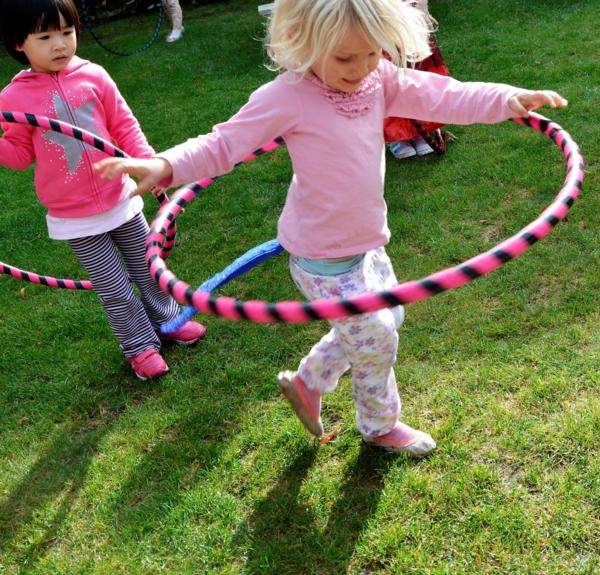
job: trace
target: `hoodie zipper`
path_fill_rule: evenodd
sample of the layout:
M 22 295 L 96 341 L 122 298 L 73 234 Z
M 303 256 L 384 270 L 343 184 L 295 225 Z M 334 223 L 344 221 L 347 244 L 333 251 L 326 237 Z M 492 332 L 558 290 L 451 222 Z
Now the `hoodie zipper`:
M 82 151 L 82 159 L 87 170 L 89 187 L 92 192 L 92 196 L 95 201 L 96 205 L 99 210 L 104 211 L 105 207 L 101 199 L 99 190 L 95 180 L 91 175 L 93 172 L 93 168 L 85 146 L 83 142 L 77 139 L 76 140 Z M 71 125 L 78 127 L 72 108 L 63 88 L 60 78 L 59 73 L 55 72 L 51 74 L 51 75 L 57 85 L 59 93 L 67 111 Z

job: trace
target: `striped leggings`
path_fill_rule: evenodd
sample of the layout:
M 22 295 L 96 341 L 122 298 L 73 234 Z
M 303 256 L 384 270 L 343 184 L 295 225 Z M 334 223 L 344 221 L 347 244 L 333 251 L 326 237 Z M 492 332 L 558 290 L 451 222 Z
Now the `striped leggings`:
M 178 30 L 182 28 L 183 22 L 182 10 L 178 0 L 162 0 L 162 3 L 171 21 L 173 29 Z
M 156 331 L 162 323 L 173 319 L 179 314 L 179 307 L 174 299 L 162 291 L 150 276 L 145 259 L 145 239 L 150 229 L 143 214 L 139 213 L 131 220 L 107 233 L 69 240 L 70 245 L 79 261 L 88 273 L 96 293 L 107 316 L 110 327 L 120 342 L 120 347 L 126 357 L 133 357 L 148 349 L 160 350 L 161 344 Z M 135 294 L 129 278 L 135 283 L 139 292 L 139 300 Z

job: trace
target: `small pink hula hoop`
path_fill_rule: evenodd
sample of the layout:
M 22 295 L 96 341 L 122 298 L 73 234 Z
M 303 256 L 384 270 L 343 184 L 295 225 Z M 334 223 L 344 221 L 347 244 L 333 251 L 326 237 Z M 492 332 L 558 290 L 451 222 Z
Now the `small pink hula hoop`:
M 236 320 L 243 319 L 259 323 L 285 322 L 290 323 L 301 323 L 319 319 L 331 319 L 369 312 L 424 300 L 442 292 L 457 288 L 500 267 L 509 260 L 516 258 L 549 233 L 558 222 L 564 218 L 580 192 L 584 178 L 583 159 L 575 142 L 563 128 L 541 115 L 531 113 L 528 119 L 512 118 L 516 123 L 529 126 L 552 140 L 562 151 L 566 159 L 567 171 L 563 186 L 551 204 L 532 222 L 512 237 L 500 243 L 493 248 L 458 265 L 433 274 L 419 280 L 406 282 L 386 291 L 365 293 L 345 299 L 322 299 L 307 303 L 292 301 L 273 303 L 261 301 L 245 301 L 223 296 L 214 298 L 209 292 L 195 290 L 168 270 L 160 254 L 168 226 L 177 216 L 199 193 L 216 179 L 210 178 L 180 188 L 166 205 L 161 208 L 152 224 L 146 245 L 146 258 L 151 274 L 162 290 L 171 295 L 181 304 L 193 307 L 200 312 Z M 277 147 L 283 142 L 275 141 L 245 158 L 241 163 L 248 161 L 260 153 Z
M 114 157 L 129 157 L 126 153 L 111 143 L 88 131 L 61 121 L 43 116 L 18 112 L 0 111 L 0 119 L 10 123 L 26 124 L 48 130 L 55 131 L 84 142 Z M 37 274 L 37 273 L 23 270 L 0 261 L 0 274 L 7 274 L 16 279 L 56 288 L 77 289 L 89 290 L 93 289 L 92 282 L 88 280 L 61 279 Z M 166 259 L 174 247 L 176 236 L 176 226 L 174 221 L 167 231 L 161 255 Z M 161 191 L 155 196 L 160 205 L 164 207 L 168 202 L 168 197 Z

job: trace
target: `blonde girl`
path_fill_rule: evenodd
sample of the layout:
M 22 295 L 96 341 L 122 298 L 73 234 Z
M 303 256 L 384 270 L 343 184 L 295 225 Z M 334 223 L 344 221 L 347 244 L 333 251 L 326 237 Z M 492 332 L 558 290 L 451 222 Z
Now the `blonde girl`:
M 148 160 L 108 159 L 97 164 L 102 176 L 110 179 L 126 172 L 139 179 L 137 193 L 147 192 L 156 183 L 176 185 L 227 172 L 249 152 L 280 135 L 285 139 L 293 166 L 293 176 L 278 226 L 278 239 L 290 254 L 290 269 L 293 280 L 306 298 L 346 297 L 367 291 L 385 289 L 398 281 L 384 247 L 390 239 L 384 197 L 385 150 L 382 127 L 385 116 L 415 117 L 436 122 L 460 124 L 499 122 L 543 105 L 566 106 L 566 101 L 553 91 L 528 91 L 499 83 L 462 83 L 454 79 L 407 68 L 407 63 L 428 56 L 428 24 L 417 9 L 396 0 L 275 0 L 266 46 L 274 68 L 282 72 L 272 81 L 257 89 L 237 114 L 214 127 L 211 133 L 193 138 Z M 400 421 L 401 408 L 394 371 L 398 342 L 397 329 L 403 321 L 404 310 L 400 308 L 331 321 L 331 329 L 305 356 L 296 370 L 279 373 L 279 386 L 305 427 L 317 437 L 324 433 L 320 413 L 322 396 L 334 390 L 345 371 L 351 370 L 357 428 L 367 443 L 422 458 L 437 446 L 431 436 Z M 391 56 L 393 64 L 382 58 L 382 49 Z

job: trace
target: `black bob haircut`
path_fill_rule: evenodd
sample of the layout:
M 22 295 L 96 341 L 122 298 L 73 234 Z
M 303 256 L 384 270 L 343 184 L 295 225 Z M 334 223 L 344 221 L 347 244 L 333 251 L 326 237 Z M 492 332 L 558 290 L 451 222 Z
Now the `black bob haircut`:
M 78 38 L 80 33 L 80 20 L 78 11 L 74 0 L 0 0 L 1 5 L 0 18 L 2 25 L 2 33 L 5 46 L 9 54 L 18 61 L 24 64 L 29 64 L 25 54 L 16 48 L 22 45 L 29 34 L 41 32 L 48 30 L 60 30 L 60 17 L 61 13 L 68 26 L 74 27 Z

